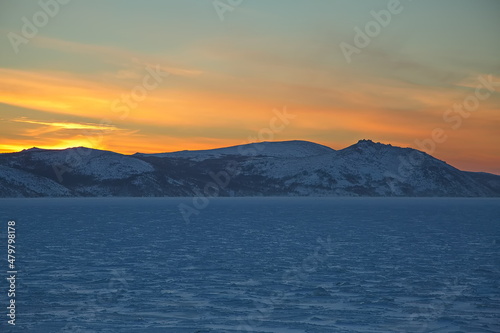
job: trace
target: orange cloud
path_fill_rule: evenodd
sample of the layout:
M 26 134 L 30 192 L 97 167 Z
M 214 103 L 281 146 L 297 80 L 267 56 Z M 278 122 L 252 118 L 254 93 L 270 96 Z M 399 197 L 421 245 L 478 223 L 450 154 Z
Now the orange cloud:
M 143 77 L 148 74 L 144 68 L 134 67 L 119 70 L 115 72 L 90 75 L 45 71 L 28 71 L 0 68 L 0 103 L 48 112 L 60 122 L 22 121 L 27 125 L 41 125 L 24 132 L 29 137 L 43 136 L 34 140 L 26 139 L 22 143 L 3 140 L 0 150 L 7 151 L 41 145 L 40 139 L 46 148 L 61 148 L 78 145 L 90 146 L 124 153 L 143 152 L 158 152 L 188 149 L 212 148 L 242 143 L 249 136 L 268 126 L 274 108 L 288 107 L 289 112 L 297 116 L 283 132 L 275 134 L 275 139 L 311 139 L 317 131 L 332 131 L 331 138 L 322 141 L 334 148 L 342 148 L 334 140 L 336 131 L 349 132 L 353 142 L 361 137 L 413 147 L 415 139 L 426 139 L 434 127 L 449 128 L 449 124 L 444 122 L 442 113 L 466 96 L 467 90 L 428 87 L 400 83 L 393 80 L 375 78 L 367 79 L 320 78 L 315 83 L 303 84 L 248 77 L 237 78 L 227 75 L 179 69 L 176 75 L 166 77 L 156 89 L 149 91 L 144 99 L 130 101 L 134 89 L 142 84 Z M 450 140 L 437 151 L 439 155 L 446 147 L 456 155 L 440 155 L 452 164 L 459 151 L 460 142 L 480 137 L 485 129 L 495 138 L 494 128 L 498 125 L 497 99 L 493 98 L 482 102 L 480 110 L 464 121 L 463 127 L 455 133 L 450 132 Z M 93 126 L 105 118 L 109 131 L 99 140 L 72 133 L 49 138 L 49 133 L 67 130 L 104 130 Z M 63 114 L 91 119 L 93 123 L 69 123 L 62 120 Z M 489 156 L 479 156 L 481 165 L 491 165 L 499 160 Z M 165 127 L 165 133 L 161 135 L 148 133 L 148 126 Z M 220 127 L 220 134 L 199 135 L 200 130 L 211 130 Z M 307 82 L 308 71 L 301 71 L 296 82 Z M 98 50 L 103 57 L 119 51 L 103 49 Z M 186 133 L 181 136 L 168 128 L 184 128 Z M 471 88 L 471 83 L 464 81 L 456 84 L 464 88 Z M 477 142 L 480 146 L 495 149 L 489 142 Z M 128 135 L 112 128 L 129 128 Z M 92 46 L 87 47 L 83 52 L 92 52 Z
M 48 127 L 52 127 L 52 130 L 58 130 L 62 129 L 69 130 L 67 129 L 74 130 L 99 130 L 104 131 L 102 130 L 108 131 L 117 130 L 116 126 L 105 124 L 96 124 L 82 123 L 60 122 L 46 122 L 31 120 L 24 118 L 20 118 L 16 119 L 12 119 L 12 121 L 21 123 L 41 125 Z

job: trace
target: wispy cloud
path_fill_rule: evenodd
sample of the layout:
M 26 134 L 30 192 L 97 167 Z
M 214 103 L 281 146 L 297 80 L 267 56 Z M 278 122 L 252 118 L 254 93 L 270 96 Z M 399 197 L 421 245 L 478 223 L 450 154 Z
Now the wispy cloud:
M 127 68 L 118 71 L 117 75 L 123 77 L 124 74 L 127 77 L 134 76 L 131 71 L 131 68 L 142 69 L 147 66 L 155 65 L 159 65 L 162 70 L 173 75 L 182 76 L 196 76 L 202 74 L 204 71 L 194 68 L 188 68 L 181 65 L 175 64 L 173 60 L 169 61 L 165 56 L 157 56 L 145 53 L 136 52 L 115 47 L 89 44 L 58 39 L 41 36 L 33 41 L 36 46 L 65 53 L 70 53 L 74 56 L 85 56 L 87 61 L 91 59 L 115 66 Z
M 46 122 L 31 120 L 24 118 L 18 118 L 16 119 L 12 119 L 12 121 L 24 123 L 41 125 L 45 126 L 52 127 L 56 130 L 64 129 L 65 130 L 101 130 L 112 131 L 119 129 L 112 125 L 100 124 L 82 123 L 60 122 Z

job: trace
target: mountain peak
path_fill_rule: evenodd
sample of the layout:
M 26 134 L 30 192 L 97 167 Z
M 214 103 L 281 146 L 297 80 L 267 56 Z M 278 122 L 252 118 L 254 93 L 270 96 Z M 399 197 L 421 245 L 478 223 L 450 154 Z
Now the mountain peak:
M 383 144 L 379 142 L 375 142 L 370 139 L 362 139 L 357 142 L 357 145 L 371 145 L 369 146 L 378 145 L 382 145 L 386 146 L 387 144 Z M 392 146 L 389 144 L 389 145 L 387 145 L 388 146 Z
M 186 150 L 168 153 L 148 154 L 134 154 L 134 156 L 178 157 L 194 159 L 199 161 L 211 158 L 218 158 L 222 156 L 236 155 L 245 156 L 263 156 L 281 158 L 287 157 L 300 158 L 309 157 L 334 152 L 335 150 L 326 146 L 312 142 L 300 140 L 292 140 L 288 141 L 266 141 L 249 143 L 236 146 L 232 146 L 220 148 L 204 150 Z
M 375 148 L 388 147 L 392 147 L 392 145 L 390 144 L 386 144 L 379 142 L 375 142 L 370 139 L 361 139 L 355 144 L 350 147 L 370 147 Z
M 389 148 L 395 148 L 391 145 L 378 142 L 375 142 L 369 139 L 361 139 L 356 143 L 341 150 L 344 153 L 349 153 L 352 151 L 356 151 L 362 153 L 369 153 L 371 154 L 377 152 L 383 151 Z
M 41 151 L 45 151 L 45 149 L 36 147 L 34 147 L 27 149 L 23 149 L 22 152 L 28 152 Z

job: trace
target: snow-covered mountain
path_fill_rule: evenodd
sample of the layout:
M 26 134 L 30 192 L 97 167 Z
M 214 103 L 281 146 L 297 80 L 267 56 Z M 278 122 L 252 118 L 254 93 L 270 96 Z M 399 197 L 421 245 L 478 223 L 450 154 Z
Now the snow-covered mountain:
M 337 151 L 325 146 L 305 141 L 266 142 L 200 151 L 183 151 L 170 153 L 122 155 L 117 153 L 80 147 L 61 150 L 47 150 L 34 148 L 15 153 L 0 154 L 0 197 L 77 196 L 311 196 L 456 196 L 474 197 L 500 196 L 500 176 L 490 174 L 461 171 L 425 153 L 413 149 L 396 147 L 361 139 L 357 144 Z
M 208 159 L 220 158 L 232 155 L 252 156 L 261 155 L 259 156 L 286 158 L 301 158 L 329 153 L 334 151 L 333 149 L 322 145 L 306 141 L 294 140 L 295 141 L 273 142 L 261 142 L 215 149 L 209 150 L 201 150 L 191 151 L 187 150 L 169 153 L 151 154 L 142 154 L 138 153 L 134 156 L 178 157 L 181 158 L 188 158 L 192 160 L 200 161 Z

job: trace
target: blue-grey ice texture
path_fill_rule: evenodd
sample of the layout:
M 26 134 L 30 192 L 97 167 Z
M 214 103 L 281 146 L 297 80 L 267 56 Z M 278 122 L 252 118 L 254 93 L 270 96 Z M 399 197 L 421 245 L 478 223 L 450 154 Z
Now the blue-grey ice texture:
M 6 282 L 2 283 L 0 332 L 131 332 L 173 332 L 177 333 L 236 332 L 326 332 L 500 332 L 500 201 L 495 199 L 397 198 L 213 198 L 187 225 L 178 209 L 179 204 L 193 205 L 191 198 L 136 199 L 132 198 L 70 198 L 66 199 L 5 199 L 0 201 L 0 226 L 1 244 L 6 244 L 5 231 L 9 218 L 17 221 L 17 251 L 18 281 L 16 327 L 7 325 L 6 306 Z M 2 260 L 2 274 L 6 273 L 6 260 Z

